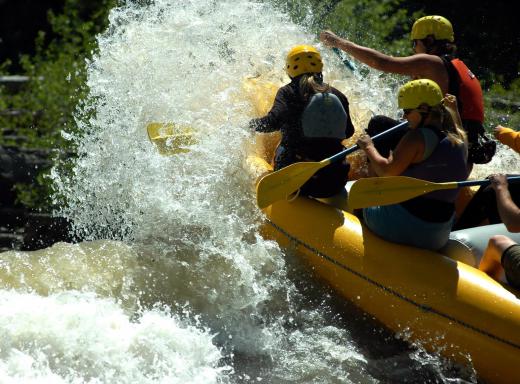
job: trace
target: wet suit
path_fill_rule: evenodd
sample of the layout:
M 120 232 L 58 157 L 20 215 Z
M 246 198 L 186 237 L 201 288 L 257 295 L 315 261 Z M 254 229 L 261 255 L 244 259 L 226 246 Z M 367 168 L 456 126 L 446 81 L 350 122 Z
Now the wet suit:
M 250 127 L 261 133 L 280 131 L 282 136 L 281 142 L 276 151 L 273 167 L 277 170 L 296 162 L 309 161 L 320 161 L 333 155 L 343 150 L 342 139 L 337 138 L 305 137 L 302 126 L 302 116 L 312 95 L 302 95 L 300 89 L 300 77 L 296 77 L 288 84 L 278 90 L 273 106 L 266 116 L 251 120 Z M 346 159 L 334 163 L 320 170 L 300 188 L 300 194 L 319 198 L 332 196 L 342 192 L 347 181 L 350 166 Z M 330 92 L 338 98 L 347 116 L 343 139 L 351 137 L 354 133 L 354 129 L 349 112 L 349 104 L 345 95 L 334 87 L 330 87 Z

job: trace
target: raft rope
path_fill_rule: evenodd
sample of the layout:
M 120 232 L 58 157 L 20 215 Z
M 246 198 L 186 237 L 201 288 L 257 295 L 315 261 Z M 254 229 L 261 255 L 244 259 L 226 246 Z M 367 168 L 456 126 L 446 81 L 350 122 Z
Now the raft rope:
M 520 350 L 520 345 L 495 335 L 463 321 L 453 317 L 434 308 L 417 302 L 392 289 L 349 267 L 339 262 L 333 258 L 325 254 L 313 247 L 307 244 L 301 240 L 293 236 L 277 225 L 270 220 L 267 220 L 270 225 L 287 237 L 320 257 L 332 263 L 358 277 L 379 288 L 420 309 L 425 312 L 429 312 L 449 320 L 490 338 Z

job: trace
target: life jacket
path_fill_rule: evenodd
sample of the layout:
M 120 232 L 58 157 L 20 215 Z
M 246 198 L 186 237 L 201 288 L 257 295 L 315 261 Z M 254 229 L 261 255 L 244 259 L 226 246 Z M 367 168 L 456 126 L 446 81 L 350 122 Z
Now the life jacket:
M 437 134 L 434 128 L 421 127 L 422 133 L 425 140 L 425 156 L 427 156 L 423 161 L 410 165 L 401 175 L 434 182 L 449 182 L 466 180 L 468 176 L 468 170 L 466 162 L 466 155 L 464 147 L 460 145 L 453 145 L 446 136 Z M 433 199 L 451 203 L 455 201 L 458 193 L 458 189 L 450 189 L 432 192 L 423 195 L 424 198 Z M 436 138 L 430 139 L 435 134 Z
M 324 93 L 315 93 L 309 100 L 302 114 L 301 121 L 303 136 L 309 139 L 318 138 L 345 139 L 345 128 L 347 124 L 348 116 L 339 98 L 331 92 Z
M 482 124 L 484 121 L 484 116 L 483 95 L 480 82 L 467 66 L 459 58 L 452 59 L 448 56 L 441 56 L 444 62 L 448 72 L 449 78 L 449 92 L 457 97 L 458 101 L 460 115 L 462 120 L 469 120 L 476 121 Z

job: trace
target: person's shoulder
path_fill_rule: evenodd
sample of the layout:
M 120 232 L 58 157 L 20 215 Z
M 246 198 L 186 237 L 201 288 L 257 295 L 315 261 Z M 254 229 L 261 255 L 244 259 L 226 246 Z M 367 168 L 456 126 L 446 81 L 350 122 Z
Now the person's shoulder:
M 402 139 L 405 143 L 410 144 L 424 144 L 425 140 L 424 135 L 424 131 L 423 133 L 422 128 L 417 128 L 419 129 L 411 129 L 406 132 Z
M 444 63 L 444 59 L 440 56 L 434 54 L 424 53 L 420 53 L 410 56 L 416 60 L 425 61 L 435 63 Z
M 294 96 L 297 92 L 296 88 L 295 87 L 294 82 L 290 82 L 280 87 L 277 92 L 277 98 L 284 97 L 282 98 L 294 97 Z
M 286 92 L 293 89 L 294 87 L 293 82 L 291 82 L 286 84 L 285 84 L 281 86 L 278 90 L 278 92 Z
M 345 99 L 343 100 L 348 101 L 348 99 L 346 95 L 343 92 L 336 88 L 332 86 L 330 88 L 330 92 L 332 93 L 341 99 Z

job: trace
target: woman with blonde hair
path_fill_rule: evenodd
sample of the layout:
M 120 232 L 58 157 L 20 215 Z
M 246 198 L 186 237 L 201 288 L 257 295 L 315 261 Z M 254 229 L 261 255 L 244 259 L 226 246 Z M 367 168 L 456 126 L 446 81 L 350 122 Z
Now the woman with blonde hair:
M 404 118 L 409 122 L 409 130 L 401 139 L 393 151 L 386 158 L 380 154 L 368 135 L 362 135 L 358 140 L 358 144 L 368 157 L 372 171 L 378 176 L 391 176 L 402 175 L 435 182 L 445 182 L 466 180 L 468 176 L 467 153 L 467 137 L 460 125 L 455 98 L 450 95 L 444 98 L 441 89 L 433 80 L 419 79 L 408 82 L 400 88 L 398 95 L 398 105 L 403 111 Z M 455 203 L 458 189 L 432 192 L 399 204 L 366 208 L 363 212 L 363 217 L 367 226 L 374 232 L 389 241 L 435 250 L 439 249 L 446 244 L 455 218 Z

